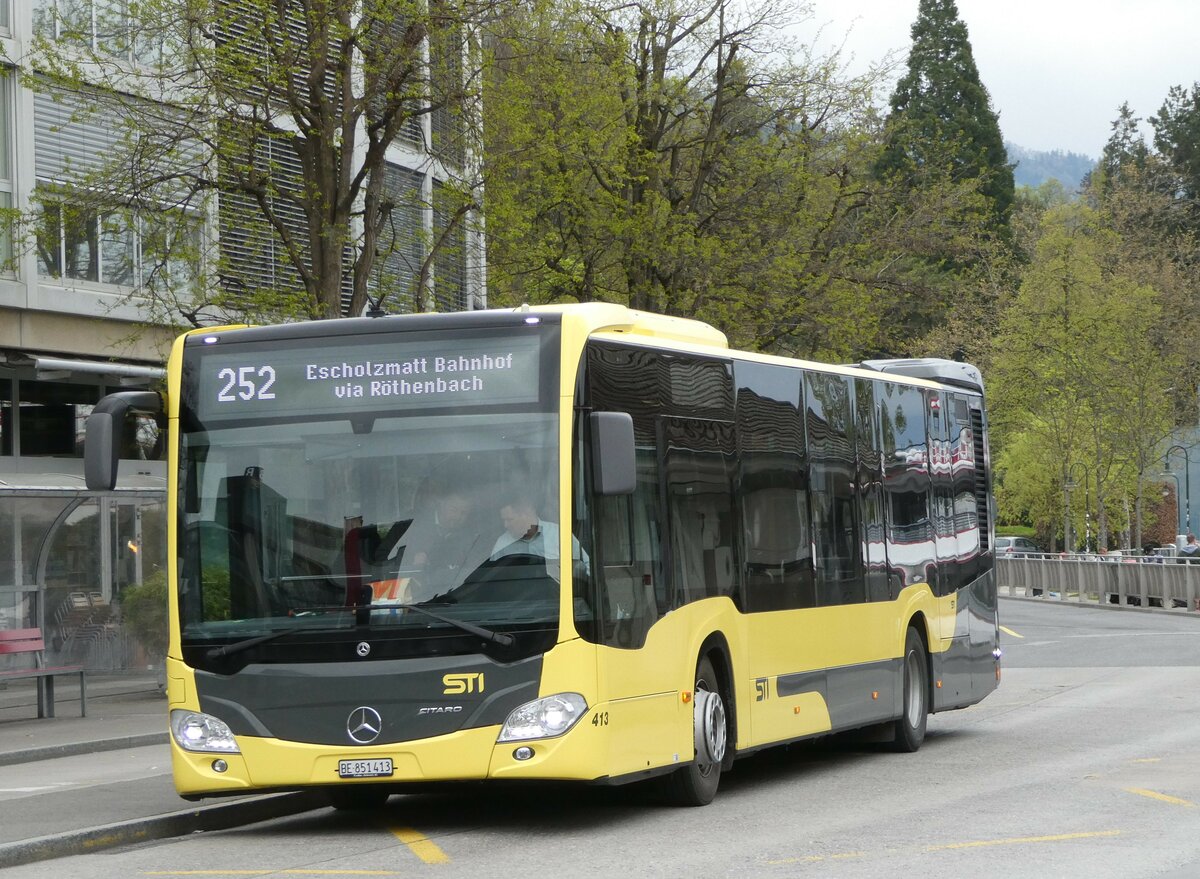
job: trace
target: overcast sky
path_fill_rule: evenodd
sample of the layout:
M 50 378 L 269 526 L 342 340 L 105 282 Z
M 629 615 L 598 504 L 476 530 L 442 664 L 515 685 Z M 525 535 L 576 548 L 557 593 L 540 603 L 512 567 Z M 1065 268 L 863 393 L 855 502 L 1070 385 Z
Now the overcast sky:
M 1200 78 L 1200 0 L 956 0 L 960 17 L 966 23 L 976 63 L 1006 140 L 1034 150 L 1062 149 L 1098 158 L 1122 102 L 1128 101 L 1135 114 L 1144 119 L 1158 111 L 1171 85 L 1190 86 Z M 846 36 L 845 51 L 856 56 L 849 72 L 858 72 L 893 49 L 906 59 L 919 0 L 810 0 L 814 14 L 808 28 L 824 25 L 825 42 L 834 43 Z M 1143 123 L 1147 140 L 1153 132 Z

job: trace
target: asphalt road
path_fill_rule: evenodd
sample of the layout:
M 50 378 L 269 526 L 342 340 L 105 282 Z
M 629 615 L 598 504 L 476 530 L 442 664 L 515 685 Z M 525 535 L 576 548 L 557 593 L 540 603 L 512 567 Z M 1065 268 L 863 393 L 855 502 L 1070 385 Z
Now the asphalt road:
M 1008 600 L 1001 603 L 1005 673 L 1001 687 L 978 707 L 931 717 L 926 745 L 915 755 L 893 755 L 874 745 L 835 739 L 765 752 L 739 763 L 710 807 L 680 810 L 661 806 L 641 790 L 548 786 L 513 789 L 470 786 L 438 793 L 393 797 L 378 814 L 356 815 L 321 809 L 273 821 L 8 869 L 4 878 L 88 875 L 94 879 L 141 876 L 436 876 L 525 875 L 669 877 L 837 877 L 922 876 L 1084 877 L 1198 877 L 1200 868 L 1200 616 L 1189 614 L 1089 608 Z M 97 775 L 95 788 L 110 797 L 170 778 L 154 775 L 151 754 L 122 773 Z M 0 801 L 5 812 L 22 801 Z

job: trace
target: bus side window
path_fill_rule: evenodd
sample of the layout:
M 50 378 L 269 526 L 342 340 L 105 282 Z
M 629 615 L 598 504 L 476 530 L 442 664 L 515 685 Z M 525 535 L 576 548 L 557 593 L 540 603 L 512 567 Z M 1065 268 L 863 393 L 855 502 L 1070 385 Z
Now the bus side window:
M 800 370 L 788 367 L 739 361 L 734 366 L 737 389 L 736 417 L 739 466 L 736 485 L 741 507 L 741 523 L 744 547 L 745 609 L 750 612 L 812 607 L 816 604 L 803 424 L 800 415 Z
M 858 473 L 856 480 L 860 521 L 859 539 L 864 563 L 868 601 L 889 601 L 889 593 L 885 539 L 885 519 L 882 468 L 882 448 L 878 382 L 866 379 L 855 379 L 855 439 Z
M 980 525 L 976 493 L 977 467 L 982 467 L 982 463 L 975 460 L 975 443 L 972 430 L 969 402 L 962 394 L 948 393 L 947 397 L 950 420 L 950 454 L 953 490 L 953 515 L 963 585 L 969 584 L 979 575 L 981 550 Z
M 916 583 L 926 582 L 934 572 L 935 559 L 933 530 L 930 520 L 931 485 L 928 467 L 928 448 L 925 423 L 925 397 L 919 389 L 885 381 L 880 397 L 881 423 L 884 458 L 884 488 L 887 499 L 887 555 L 889 563 L 889 577 L 895 591 Z
M 708 597 L 734 595 L 737 577 L 732 489 L 734 450 L 734 432 L 732 423 L 667 417 L 661 419 L 661 441 L 666 482 L 666 504 L 672 568 L 672 593 L 667 600 L 672 608 Z
M 599 640 L 610 645 L 630 648 L 642 645 L 649 629 L 659 616 L 653 574 L 658 564 L 655 539 L 652 530 L 654 494 L 644 492 L 645 480 L 639 478 L 639 490 L 632 495 L 595 498 L 595 528 L 598 539 L 597 557 L 601 560 L 602 589 L 599 594 L 601 606 L 594 610 L 601 621 Z
M 579 630 L 583 637 L 607 645 L 633 649 L 643 645 L 647 632 L 666 607 L 666 579 L 662 574 L 658 518 L 660 484 L 655 425 L 667 381 L 663 365 L 652 352 L 613 345 L 590 345 L 587 351 L 585 401 L 594 410 L 628 411 L 634 419 L 637 478 L 634 494 L 618 496 L 587 496 L 582 501 L 591 505 L 592 535 L 580 535 L 586 542 L 594 539 L 593 574 L 596 578 L 595 626 L 592 631 Z M 582 492 L 581 483 L 577 481 L 575 492 Z M 583 468 L 576 467 L 577 480 Z
M 844 377 L 821 373 L 805 372 L 805 423 L 810 466 L 810 496 L 817 577 L 817 604 L 825 606 L 863 602 L 866 598 L 865 583 L 860 567 L 856 503 L 853 482 L 857 475 L 853 439 L 851 392 L 849 381 Z

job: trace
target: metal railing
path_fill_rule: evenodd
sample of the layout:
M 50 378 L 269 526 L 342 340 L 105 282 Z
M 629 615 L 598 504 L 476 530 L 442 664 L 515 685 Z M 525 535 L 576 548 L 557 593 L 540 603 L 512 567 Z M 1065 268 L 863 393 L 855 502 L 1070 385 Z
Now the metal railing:
M 1200 599 L 1200 565 L 1183 562 L 1178 557 L 1104 556 L 1092 554 L 1025 554 L 999 556 L 995 564 L 998 589 L 1001 595 L 1030 597 L 1069 602 L 1160 607 L 1169 609 L 1196 610 Z

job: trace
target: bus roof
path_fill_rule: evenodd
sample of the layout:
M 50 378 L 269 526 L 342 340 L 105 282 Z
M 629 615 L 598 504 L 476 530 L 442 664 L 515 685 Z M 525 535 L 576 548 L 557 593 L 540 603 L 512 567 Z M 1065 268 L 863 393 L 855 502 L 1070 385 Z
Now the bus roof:
M 713 349 L 758 359 L 785 360 L 792 363 L 828 370 L 861 370 L 950 385 L 982 393 L 983 383 L 979 370 L 969 364 L 937 358 L 898 359 L 892 360 L 874 359 L 846 366 L 804 361 L 751 351 L 731 351 L 725 334 L 708 324 L 698 320 L 635 310 L 619 304 L 593 302 L 529 306 L 523 305 L 515 308 L 354 318 L 248 327 L 244 325 L 197 329 L 185 334 L 191 337 L 229 332 L 248 339 L 296 339 L 393 331 L 401 329 L 449 329 L 458 327 L 502 326 L 534 316 L 555 321 L 568 317 L 582 321 L 588 334 L 602 333 Z
M 516 308 L 352 318 L 258 326 L 236 325 L 198 329 L 187 332 L 188 337 L 233 333 L 244 339 L 294 339 L 395 331 L 403 329 L 450 329 L 458 327 L 502 326 L 520 322 L 529 317 L 560 319 L 567 316 L 583 321 L 588 332 L 609 331 L 720 348 L 729 348 L 725 334 L 705 323 L 697 320 L 634 310 L 621 305 L 595 302 L 532 306 L 523 305 Z
M 983 394 L 983 381 L 979 370 L 971 364 L 939 358 L 911 358 L 907 359 L 873 360 L 862 361 L 857 367 L 909 377 L 925 378 L 944 384 L 965 388 Z

